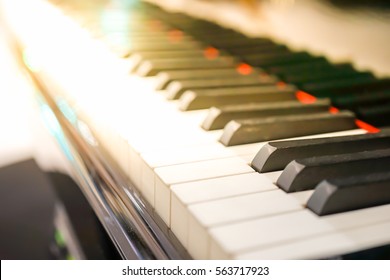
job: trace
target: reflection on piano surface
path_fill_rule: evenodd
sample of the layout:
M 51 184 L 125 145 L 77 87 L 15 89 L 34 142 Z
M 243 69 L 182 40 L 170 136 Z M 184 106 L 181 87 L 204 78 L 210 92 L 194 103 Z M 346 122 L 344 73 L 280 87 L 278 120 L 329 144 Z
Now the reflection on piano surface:
M 97 164 L 95 172 L 102 176 L 95 183 L 80 185 L 124 258 L 186 258 L 186 251 L 194 259 L 316 259 L 340 257 L 351 258 L 358 256 L 389 259 L 390 231 L 390 134 L 386 126 L 390 125 L 390 54 L 386 47 L 386 10 L 362 16 L 362 9 L 347 13 L 318 1 L 264 1 L 257 11 L 232 5 L 231 1 L 165 1 L 168 11 L 145 1 L 51 1 L 54 6 L 39 0 L 24 5 L 29 14 L 20 15 L 14 1 L 2 0 L 9 26 L 19 42 L 33 78 L 42 91 L 47 90 L 51 95 L 44 95 L 70 135 L 83 140 L 76 145 L 87 151 L 88 162 Z M 191 14 L 204 10 L 200 17 L 211 18 L 227 27 L 180 13 L 179 8 Z M 215 5 L 226 8 L 226 12 L 210 13 L 204 9 Z M 240 20 L 239 13 L 255 18 L 256 24 Z M 105 184 L 100 197 L 93 188 L 100 183 Z M 106 160 L 93 153 L 97 148 L 107 154 Z M 34 17 L 41 17 L 45 20 L 34 22 Z M 133 232 L 141 241 L 131 239 Z M 109 168 L 102 163 L 111 162 Z M 106 212 L 99 210 L 104 204 Z

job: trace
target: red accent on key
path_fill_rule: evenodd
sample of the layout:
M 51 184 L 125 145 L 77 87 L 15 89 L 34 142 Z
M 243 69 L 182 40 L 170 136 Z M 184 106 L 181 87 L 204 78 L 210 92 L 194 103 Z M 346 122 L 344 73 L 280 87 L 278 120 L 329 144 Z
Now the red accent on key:
M 237 71 L 242 75 L 248 75 L 252 73 L 253 69 L 251 66 L 245 63 L 242 63 L 237 66 Z
M 296 94 L 296 98 L 302 103 L 306 104 L 310 104 L 316 102 L 317 98 L 312 95 L 307 93 L 303 91 L 297 91 Z
M 373 126 L 367 123 L 357 119 L 356 118 L 355 123 L 359 128 L 360 128 L 365 130 L 370 133 L 376 133 L 380 132 L 380 129 Z
M 287 84 L 285 82 L 281 81 L 280 81 L 276 83 L 277 87 L 281 89 L 285 88 Z
M 331 106 L 329 109 L 329 112 L 335 114 L 337 114 L 339 111 L 339 109 L 335 107 Z
M 178 30 L 174 29 L 176 30 L 171 30 L 168 32 L 169 40 L 172 42 L 178 42 L 182 40 L 183 38 L 183 32 L 180 30 Z
M 204 51 L 204 55 L 207 59 L 211 60 L 216 59 L 219 55 L 219 50 L 213 47 L 206 47 Z

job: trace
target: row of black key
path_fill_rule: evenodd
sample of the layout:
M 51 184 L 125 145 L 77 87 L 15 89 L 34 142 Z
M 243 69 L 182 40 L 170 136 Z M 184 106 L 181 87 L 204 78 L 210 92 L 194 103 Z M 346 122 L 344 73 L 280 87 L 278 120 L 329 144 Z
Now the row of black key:
M 220 129 L 230 121 L 236 120 L 240 122 L 240 129 L 230 129 L 238 127 L 232 123 L 225 128 L 225 132 L 220 141 L 226 145 L 234 145 L 290 137 L 355 128 L 354 117 L 351 113 L 332 114 L 328 112 L 330 104 L 321 100 L 316 104 L 297 104 L 295 93 L 298 89 L 292 85 L 278 84 L 280 80 L 276 76 L 270 75 L 259 68 L 252 67 L 247 64 L 238 64 L 239 59 L 228 56 L 214 48 L 205 48 L 203 53 L 188 52 L 187 45 L 179 52 L 184 56 L 176 59 L 175 54 L 157 45 L 155 52 L 151 52 L 149 47 L 146 52 L 136 53 L 131 57 L 138 59 L 138 64 L 134 66 L 134 72 L 143 76 L 157 75 L 158 82 L 157 89 L 164 89 L 168 99 L 180 99 L 180 108 L 184 110 L 207 108 L 224 105 L 236 106 L 233 113 L 226 113 L 226 108 L 213 108 L 203 126 L 206 129 Z M 253 53 L 244 55 L 253 59 L 265 59 L 273 65 L 287 58 L 296 59 L 306 59 L 312 57 L 306 53 L 292 53 L 287 49 L 274 44 L 268 40 L 256 39 L 249 39 L 239 35 L 240 39 L 218 36 L 219 46 L 239 46 L 252 49 Z M 269 122 L 274 122 L 275 129 L 266 129 L 269 133 L 263 134 L 264 127 L 269 127 Z M 223 115 L 213 121 L 214 114 L 217 110 L 224 111 Z M 216 51 L 217 55 L 211 59 L 206 56 L 208 51 L 212 53 Z M 267 49 L 266 54 L 258 54 L 260 41 L 260 49 Z M 321 122 L 324 126 L 318 127 L 315 123 Z M 272 103 L 265 107 L 263 103 Z M 163 54 L 164 58 L 160 58 L 159 54 Z M 253 112 L 248 114 L 247 108 Z M 189 37 L 185 39 L 194 42 Z M 169 44 L 178 44 L 175 42 L 170 42 Z M 235 48 L 236 52 L 241 48 Z
M 294 192 L 315 189 L 315 190 L 308 202 L 307 206 L 319 215 L 323 215 L 347 211 L 390 203 L 390 175 L 389 171 L 390 161 L 390 129 L 385 129 L 379 133 L 337 137 L 289 141 L 271 142 L 265 145 L 252 161 L 252 167 L 259 172 L 267 172 L 284 169 L 277 181 L 277 185 L 287 192 Z
M 309 92 L 319 97 L 330 97 L 333 104 L 345 109 L 352 109 L 364 120 L 368 120 L 375 125 L 385 125 L 389 122 L 380 117 L 382 112 L 388 113 L 387 107 L 390 100 L 390 95 L 386 94 L 389 89 L 389 81 L 385 79 L 379 80 L 370 73 L 357 71 L 348 64 L 335 65 L 330 63 L 323 57 L 315 57 L 304 52 L 293 52 L 284 46 L 275 43 L 270 40 L 261 38 L 248 38 L 231 30 L 227 30 L 213 24 L 199 20 L 195 20 L 181 14 L 169 14 L 158 10 L 154 15 L 178 28 L 182 28 L 187 33 L 200 40 L 205 46 L 211 45 L 235 56 L 253 66 L 260 67 L 268 72 L 276 75 L 284 81 L 293 83 L 301 89 Z M 374 92 L 375 97 L 371 97 L 369 104 L 355 102 L 362 95 L 367 95 L 367 92 Z M 181 90 L 189 89 L 194 92 L 193 88 L 189 87 Z M 212 102 L 209 107 L 215 106 Z M 186 109 L 186 105 L 181 107 Z

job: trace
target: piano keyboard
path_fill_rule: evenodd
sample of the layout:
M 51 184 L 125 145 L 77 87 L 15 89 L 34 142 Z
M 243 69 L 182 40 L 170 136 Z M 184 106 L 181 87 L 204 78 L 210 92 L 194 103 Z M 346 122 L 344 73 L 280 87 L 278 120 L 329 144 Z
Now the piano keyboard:
M 390 243 L 390 194 L 388 169 L 390 140 L 388 130 L 376 128 L 389 124 L 390 80 L 376 78 L 372 73 L 355 70 L 351 64 L 332 64 L 324 57 L 294 51 L 267 38 L 249 38 L 235 31 L 178 13 L 172 14 L 148 3 L 113 3 L 107 6 L 74 1 L 55 1 L 66 14 L 71 14 L 71 20 L 46 3 L 36 0 L 34 11 L 43 11 L 52 15 L 50 23 L 60 34 L 45 33 L 50 29 L 43 26 L 42 34 L 52 34 L 52 38 L 42 38 L 47 50 L 67 44 L 40 64 L 39 73 L 61 89 L 54 99 L 87 122 L 100 143 L 109 153 L 121 170 L 194 259 L 317 259 L 337 257 L 377 247 L 386 248 Z M 30 39 L 17 27 L 15 31 L 27 47 Z M 68 29 L 77 34 L 68 36 Z M 77 39 L 80 46 L 71 46 Z

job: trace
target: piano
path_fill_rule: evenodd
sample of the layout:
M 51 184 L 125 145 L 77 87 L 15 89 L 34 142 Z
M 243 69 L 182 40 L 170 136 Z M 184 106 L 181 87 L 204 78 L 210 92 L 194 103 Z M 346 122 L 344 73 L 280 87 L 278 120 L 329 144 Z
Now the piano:
M 36 159 L 42 168 L 66 173 L 77 182 L 123 259 L 309 259 L 390 258 L 390 129 L 390 56 L 388 49 L 388 5 L 378 0 L 378 6 L 367 8 L 364 2 L 356 7 L 333 6 L 333 1 L 248 1 L 245 6 L 233 1 L 119 1 L 35 0 L 31 1 L 1 0 L 2 12 L 18 57 L 34 90 L 33 100 L 37 109 L 36 128 L 38 138 Z

